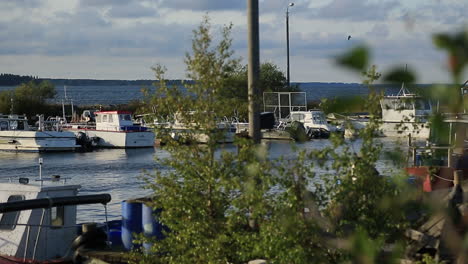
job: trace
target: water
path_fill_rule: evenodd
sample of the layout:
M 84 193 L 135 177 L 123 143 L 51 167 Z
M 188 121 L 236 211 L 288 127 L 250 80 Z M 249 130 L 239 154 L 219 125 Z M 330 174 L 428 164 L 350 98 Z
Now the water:
M 38 158 L 43 158 L 43 176 L 59 175 L 66 178 L 68 184 L 77 184 L 82 186 L 79 194 L 93 194 L 108 193 L 112 195 L 112 200 L 108 206 L 109 219 L 119 219 L 121 214 L 120 202 L 127 199 L 137 198 L 148 195 L 151 191 L 143 188 L 144 184 L 142 180 L 144 173 L 152 173 L 156 170 L 169 170 L 156 162 L 155 158 L 167 158 L 170 154 L 160 148 L 148 148 L 146 149 L 105 149 L 84 153 L 26 153 L 0 152 L 0 181 L 5 182 L 11 177 L 28 177 L 31 181 L 38 176 L 39 169 L 38 164 Z M 295 159 L 295 152 L 291 149 L 291 142 L 281 141 L 269 141 L 265 143 L 269 151 L 269 158 L 274 159 L 283 156 L 287 159 Z M 78 206 L 78 222 L 94 221 L 99 222 L 104 221 L 104 211 L 102 206 L 98 205 Z M 295 145 L 300 149 L 320 149 L 330 145 L 330 141 L 321 139 Z M 392 167 L 387 159 L 383 158 L 377 163 L 377 169 L 384 174 L 389 174 Z M 397 144 L 394 140 L 384 138 L 385 148 L 391 149 Z M 225 145 L 224 149 L 228 151 L 237 151 L 233 145 Z M 353 150 L 358 151 L 360 142 L 353 142 Z M 317 174 L 325 171 L 317 169 Z
M 141 91 L 144 86 L 132 85 L 121 85 L 119 86 L 66 86 L 67 98 L 72 99 L 74 104 L 79 105 L 111 105 L 124 104 L 134 100 L 138 100 L 143 99 L 143 95 Z M 318 101 L 323 98 L 333 98 L 339 96 L 368 95 L 368 88 L 364 85 L 353 83 L 348 84 L 344 83 L 298 83 L 300 90 L 306 93 L 308 101 Z M 56 96 L 53 101 L 56 103 L 61 103 L 61 101 L 65 96 L 65 90 L 63 86 L 56 86 Z M 400 87 L 392 87 L 378 86 L 388 94 L 396 94 Z M 13 89 L 15 87 L 0 86 L 0 91 Z M 155 88 L 147 87 L 145 88 L 150 88 L 150 91 L 154 91 Z

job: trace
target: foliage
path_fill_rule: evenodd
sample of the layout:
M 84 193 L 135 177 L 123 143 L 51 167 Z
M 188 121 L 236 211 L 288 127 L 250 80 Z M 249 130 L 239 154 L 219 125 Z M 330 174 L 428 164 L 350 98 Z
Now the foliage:
M 237 67 L 227 80 L 224 93 L 227 98 L 236 98 L 239 104 L 236 108 L 239 116 L 243 118 L 247 118 L 248 88 L 248 77 L 247 73 L 248 67 L 246 65 L 241 67 Z M 298 85 L 293 85 L 288 87 L 286 78 L 283 72 L 279 68 L 278 66 L 270 62 L 266 62 L 260 64 L 259 87 L 261 96 L 265 92 L 276 92 L 299 91 Z
M 0 86 L 11 86 L 18 85 L 22 83 L 25 83 L 30 81 L 37 80 L 37 77 L 31 76 L 24 76 L 12 74 L 3 73 L 1 74 L 0 75 Z
M 47 99 L 51 99 L 56 95 L 55 88 L 49 81 L 42 81 L 38 83 L 34 81 L 29 81 L 31 82 L 21 84 L 12 91 L 4 91 L 0 93 L 0 112 L 9 113 L 12 109 L 15 114 L 24 114 L 31 116 L 37 113 L 45 113 L 49 111 L 50 107 L 47 103 Z
M 156 120 L 166 125 L 176 121 L 190 128 L 185 136 L 191 142 L 199 133 L 208 135 L 209 140 L 206 145 L 191 144 L 185 146 L 169 138 L 171 129 L 161 125 L 157 130 L 159 136 L 166 140 L 170 158 L 157 161 L 170 171 L 158 171 L 146 178 L 148 185 L 154 192 L 152 206 L 156 209 L 162 208 L 159 219 L 170 231 L 165 232 L 166 239 L 153 243 L 148 254 L 133 253 L 141 263 L 243 263 L 256 258 L 266 258 L 271 263 L 337 263 L 341 262 L 366 263 L 392 263 L 402 255 L 402 231 L 411 225 L 405 212 L 415 209 L 411 203 L 417 193 L 407 187 L 406 182 L 396 175 L 392 177 L 381 176 L 375 168 L 377 160 L 382 156 L 382 144 L 374 138 L 378 132 L 381 121 L 378 113 L 381 94 L 375 92 L 372 84 L 382 76 L 375 66 L 370 66 L 368 49 L 360 47 L 338 58 L 341 64 L 363 74 L 363 82 L 369 86 L 370 94 L 364 105 L 370 112 L 369 125 L 359 132 L 359 152 L 354 149 L 354 141 L 349 141 L 335 135 L 330 138 L 331 146 L 318 150 L 301 150 L 293 160 L 282 159 L 270 160 L 265 146 L 255 145 L 248 139 L 238 139 L 234 149 L 225 149 L 215 143 L 224 136 L 222 130 L 216 129 L 219 118 L 232 112 L 236 103 L 224 95 L 238 64 L 238 60 L 232 58 L 230 32 L 231 26 L 224 27 L 220 43 L 213 47 L 209 18 L 205 17 L 198 29 L 194 31 L 191 54 L 186 54 L 187 76 L 195 82 L 186 85 L 188 93 L 183 93 L 175 87 L 166 85 L 164 76 L 166 69 L 159 65 L 153 68 L 158 80 L 156 94 L 151 97 L 147 106 L 154 110 Z M 387 75 L 389 80 L 400 81 L 412 81 L 412 74 L 403 74 L 400 68 Z M 381 256 L 382 249 L 386 243 L 395 243 L 396 249 L 388 256 Z M 320 170 L 328 172 L 318 177 L 315 173 Z M 345 245 L 339 245 L 335 240 L 343 241 Z

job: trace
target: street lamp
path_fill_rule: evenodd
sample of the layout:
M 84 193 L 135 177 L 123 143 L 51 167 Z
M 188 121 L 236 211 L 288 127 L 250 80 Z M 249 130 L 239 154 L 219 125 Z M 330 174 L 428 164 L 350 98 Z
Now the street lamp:
M 294 3 L 292 1 L 288 6 L 286 12 L 286 31 L 287 49 L 287 80 L 288 90 L 290 87 L 290 71 L 289 52 L 289 7 L 295 6 L 294 5 Z

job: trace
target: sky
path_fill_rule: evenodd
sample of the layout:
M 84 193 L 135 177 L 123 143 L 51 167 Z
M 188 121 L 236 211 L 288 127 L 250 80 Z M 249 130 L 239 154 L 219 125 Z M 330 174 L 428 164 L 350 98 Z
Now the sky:
M 199 25 L 205 13 L 210 17 L 214 36 L 219 36 L 222 26 L 233 23 L 232 33 L 234 56 L 241 58 L 243 63 L 247 64 L 247 27 L 246 0 L 0 0 L 0 72 L 51 78 L 134 79 L 153 79 L 152 65 L 163 64 L 168 70 L 166 77 L 170 79 L 186 79 L 185 53 L 191 50 L 192 31 Z M 416 72 L 418 83 L 439 83 L 448 82 L 447 61 L 443 52 L 435 48 L 431 39 L 432 34 L 442 32 L 453 33 L 468 28 L 468 4 L 466 0 L 296 0 L 293 7 L 289 7 L 290 69 L 292 82 L 361 82 L 361 77 L 336 65 L 335 60 L 336 56 L 357 45 L 366 45 L 371 48 L 372 61 L 382 73 L 396 66 L 407 65 Z M 286 0 L 259 0 L 260 26 L 260 61 L 275 63 L 282 71 L 286 73 L 286 12 L 290 2 Z

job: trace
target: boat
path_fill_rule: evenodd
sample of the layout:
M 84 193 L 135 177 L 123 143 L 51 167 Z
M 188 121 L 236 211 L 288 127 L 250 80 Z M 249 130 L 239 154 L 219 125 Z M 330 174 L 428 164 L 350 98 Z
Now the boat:
M 91 113 L 88 110 L 87 114 L 89 114 L 88 118 L 82 122 L 76 123 L 69 123 L 61 125 L 63 130 L 74 132 L 73 133 L 79 138 L 85 137 L 89 142 L 95 142 L 96 147 L 107 148 L 136 148 L 153 147 L 154 145 L 155 134 L 147 128 L 138 124 L 134 124 L 131 112 L 125 111 L 99 111 Z
M 307 134 L 309 138 L 328 138 L 331 133 L 340 132 L 342 131 L 336 126 L 332 125 L 328 123 L 324 113 L 320 110 L 311 110 L 307 111 L 290 111 L 290 119 L 292 122 L 295 121 L 301 122 L 304 126 Z
M 423 99 L 422 97 L 408 91 L 403 84 L 397 95 L 391 95 L 385 96 L 380 100 L 380 104 L 382 113 L 381 124 L 378 132 L 378 136 L 389 137 L 408 137 L 410 134 L 413 139 L 427 140 L 430 135 L 430 129 L 428 120 L 428 116 L 432 114 L 432 106 L 429 101 Z M 358 131 L 367 126 L 369 119 L 367 118 L 348 116 L 346 120 L 349 121 L 350 127 L 345 128 L 345 137 L 352 137 L 356 135 Z
M 76 144 L 76 138 L 74 133 L 60 130 L 58 123 L 45 122 L 43 116 L 39 116 L 38 126 L 37 130 L 29 126 L 26 116 L 22 115 L 8 115 L 0 114 L 0 150 L 11 151 L 38 152 L 61 151 L 72 151 L 80 147 L 80 146 Z M 49 130 L 47 127 L 49 124 Z
M 79 249 L 99 245 L 104 248 L 106 244 L 106 234 L 95 229 L 91 230 L 93 226 L 89 224 L 84 228 L 85 233 L 80 236 L 77 221 L 77 205 L 90 204 L 95 204 L 99 203 L 105 205 L 111 200 L 111 196 L 107 194 L 84 195 L 78 196 L 80 185 L 74 185 L 66 184 L 66 179 L 56 175 L 45 179 L 40 173 L 39 178 L 31 182 L 29 178 L 20 178 L 14 181 L 11 177 L 10 182 L 0 183 L 0 263 L 74 263 L 73 258 L 77 257 L 76 253 Z M 43 162 L 40 158 L 40 167 Z
M 156 119 L 154 122 L 153 127 L 167 129 L 172 139 L 186 143 L 192 142 L 204 144 L 208 143 L 210 139 L 210 136 L 219 133 L 219 136 L 217 136 L 217 143 L 233 143 L 235 138 L 237 129 L 235 125 L 230 121 L 226 118 L 222 119 L 216 121 L 216 126 L 213 131 L 207 133 L 205 129 L 199 128 L 197 124 L 184 122 L 181 114 L 175 114 L 174 120 L 171 122 L 158 122 Z M 188 114 L 189 116 L 194 114 L 194 112 L 189 112 Z

